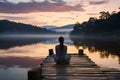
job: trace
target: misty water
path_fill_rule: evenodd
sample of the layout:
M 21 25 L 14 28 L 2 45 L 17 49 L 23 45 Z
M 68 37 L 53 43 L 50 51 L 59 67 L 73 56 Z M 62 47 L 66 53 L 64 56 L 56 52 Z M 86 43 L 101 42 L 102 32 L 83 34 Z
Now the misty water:
M 55 48 L 55 45 L 59 44 L 58 41 L 58 37 L 60 36 L 64 36 L 65 40 L 65 46 L 66 44 L 68 48 L 67 53 L 72 54 L 72 53 L 76 53 L 77 54 L 79 49 L 83 49 L 85 54 L 99 66 L 102 67 L 113 68 L 120 69 L 120 43 L 118 40 L 110 39 L 90 39 L 86 39 L 75 37 L 76 38 L 71 37 L 68 35 L 21 35 L 13 35 L 15 36 L 10 35 L 8 36 L 1 36 L 0 39 L 0 80 L 27 80 L 27 71 L 39 66 L 40 64 L 48 54 L 48 49 L 52 49 L 55 51 L 54 46 Z

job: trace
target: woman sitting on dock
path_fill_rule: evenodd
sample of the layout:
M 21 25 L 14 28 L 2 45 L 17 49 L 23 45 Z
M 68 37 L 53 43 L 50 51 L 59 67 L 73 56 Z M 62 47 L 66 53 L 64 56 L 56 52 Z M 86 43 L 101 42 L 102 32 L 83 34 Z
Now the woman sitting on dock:
M 55 49 L 56 51 L 56 55 L 52 55 L 52 56 L 58 65 L 59 64 L 69 64 L 69 61 L 71 56 L 69 55 L 67 55 L 67 46 L 64 45 L 64 38 L 63 37 L 59 37 L 59 43 L 61 44 L 57 45 L 56 45 Z

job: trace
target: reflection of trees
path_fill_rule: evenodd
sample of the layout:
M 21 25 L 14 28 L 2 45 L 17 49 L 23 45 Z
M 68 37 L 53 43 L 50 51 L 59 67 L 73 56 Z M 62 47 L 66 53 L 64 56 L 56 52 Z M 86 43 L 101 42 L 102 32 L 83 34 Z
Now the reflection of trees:
M 76 49 L 79 50 L 80 45 L 78 41 L 75 41 L 74 44 Z
M 118 55 L 118 60 L 120 65 L 120 55 Z
M 75 45 L 75 47 L 78 51 L 79 50 L 79 46 L 77 45 Z
M 82 49 L 89 48 L 87 49 L 91 52 L 101 52 L 99 53 L 102 59 L 103 58 L 109 58 L 107 57 L 112 56 L 114 59 L 115 55 L 117 55 L 119 59 L 119 64 L 120 62 L 120 44 L 119 40 L 105 39 L 90 39 L 78 38 L 74 38 L 70 37 L 73 42 L 75 46 L 81 46 L 84 48 Z
M 105 51 L 101 51 L 103 52 L 100 52 L 100 57 L 103 58 L 107 58 L 111 55 L 107 52 Z
M 42 42 L 53 39 L 54 38 L 41 38 L 37 37 L 39 38 L 34 38 L 30 37 L 30 38 L 21 37 L 15 38 L 16 37 L 12 38 L 8 37 L 10 38 L 0 38 L 0 49 L 6 49 L 17 46 L 22 46 L 27 45 L 34 44 Z

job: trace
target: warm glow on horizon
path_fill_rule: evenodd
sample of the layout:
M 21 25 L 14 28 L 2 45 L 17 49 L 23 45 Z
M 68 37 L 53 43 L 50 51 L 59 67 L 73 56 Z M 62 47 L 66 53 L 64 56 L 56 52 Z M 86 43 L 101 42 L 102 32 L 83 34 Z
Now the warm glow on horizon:
M 78 20 L 81 23 L 85 21 L 88 21 L 89 17 L 97 17 L 98 19 L 99 13 L 99 12 L 104 11 L 109 11 L 111 13 L 112 11 L 116 11 L 116 12 L 120 11 L 119 9 L 120 5 L 120 0 L 73 0 L 53 0 L 55 1 L 47 0 L 26 0 L 28 1 L 20 0 L 21 1 L 15 0 L 3 0 L 2 2 L 0 1 L 2 5 L 0 5 L 0 20 L 3 19 L 7 19 L 11 21 L 19 22 L 23 23 L 28 24 L 39 26 L 51 25 L 52 26 L 61 26 L 71 24 L 75 24 Z M 8 9 L 8 7 L 14 8 L 13 9 L 13 10 Z M 57 7 L 56 4 L 59 4 Z M 8 6 L 9 4 L 12 6 Z M 18 3 L 23 2 L 20 4 Z M 6 5 L 7 3 L 8 5 Z M 45 5 L 46 4 L 48 5 Z M 25 6 L 22 6 L 23 5 Z
M 11 21 L 20 22 L 22 23 L 35 25 L 40 26 L 49 25 L 56 26 L 60 27 L 58 26 L 62 26 L 70 24 L 75 24 L 78 20 L 81 24 L 83 21 L 87 21 L 89 19 L 89 15 L 85 14 L 87 13 L 75 12 L 68 12 L 70 13 L 66 12 L 58 12 L 60 13 L 52 12 L 39 12 L 37 13 L 20 14 L 13 14 L 15 15 L 11 14 L 0 14 L 2 16 L 10 16 L 5 18 L 10 18 Z M 97 15 L 92 16 L 95 17 L 97 17 Z M 0 18 L 1 19 L 6 19 L 4 18 Z M 48 14 L 50 15 L 47 15 Z

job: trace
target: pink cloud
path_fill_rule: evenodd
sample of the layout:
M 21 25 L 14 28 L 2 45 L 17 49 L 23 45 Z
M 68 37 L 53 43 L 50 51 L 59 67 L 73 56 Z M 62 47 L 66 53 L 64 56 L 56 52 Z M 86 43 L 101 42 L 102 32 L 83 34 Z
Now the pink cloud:
M 109 0 L 105 0 L 99 1 L 95 0 L 97 1 L 90 1 L 89 3 L 90 5 L 94 5 L 103 4 L 109 2 Z
M 75 11 L 84 11 L 84 10 L 80 4 L 75 6 L 66 5 L 65 3 L 52 3 L 44 1 L 45 2 L 34 2 L 22 3 L 24 2 L 16 4 L 15 4 L 8 2 L 0 2 L 0 13 L 23 13 L 38 12 L 60 12 Z
M 89 15 L 98 15 L 100 13 L 86 13 Z
M 0 16 L 2 18 L 13 20 L 19 20 L 30 19 L 27 17 L 21 17 L 9 16 Z

